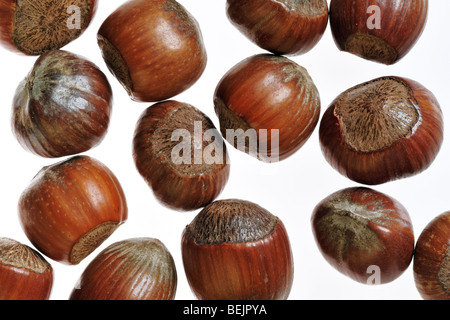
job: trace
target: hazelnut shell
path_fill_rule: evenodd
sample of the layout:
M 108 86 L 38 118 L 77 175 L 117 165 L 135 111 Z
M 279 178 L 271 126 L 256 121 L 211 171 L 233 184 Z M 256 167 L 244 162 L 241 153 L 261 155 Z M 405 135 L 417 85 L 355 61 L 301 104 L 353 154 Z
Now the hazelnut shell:
M 174 210 L 189 211 L 201 208 L 213 201 L 223 190 L 228 180 L 230 172 L 230 161 L 224 141 L 212 122 L 203 112 L 189 104 L 172 100 L 157 103 L 147 108 L 142 114 L 136 126 L 133 144 L 133 155 L 137 170 L 152 190 L 157 199 L 164 205 Z M 178 132 L 182 135 L 173 136 Z M 206 139 L 207 134 L 212 136 Z M 183 153 L 182 158 L 179 153 Z
M 424 229 L 417 240 L 415 251 L 413 267 L 415 284 L 419 293 L 424 300 L 450 300 L 450 212 L 446 212 L 434 218 Z
M 410 177 L 419 174 L 429 167 L 437 156 L 443 143 L 444 131 L 443 113 L 435 96 L 421 84 L 413 80 L 394 76 L 378 78 L 356 86 L 342 93 L 333 101 L 325 112 L 320 123 L 319 136 L 323 155 L 330 165 L 343 175 L 356 182 L 369 185 L 376 185 L 399 179 Z
M 421 36 L 426 25 L 428 13 L 428 0 L 415 0 L 405 1 L 401 0 L 379 1 L 362 0 L 358 1 L 344 0 L 330 0 L 330 26 L 335 43 L 339 49 L 356 55 L 365 59 L 389 65 L 396 63 L 409 53 Z
M 176 267 L 172 256 L 161 240 L 150 238 L 132 238 L 113 243 L 101 252 L 91 261 L 82 274 L 78 282 L 75 286 L 70 296 L 70 300 L 173 300 L 176 294 L 177 282 L 177 276 Z
M 108 68 L 123 86 L 133 100 L 141 102 L 155 102 L 168 99 L 186 90 L 194 84 L 202 75 L 207 63 L 207 56 L 200 28 L 197 21 L 184 7 L 174 0 L 132 0 L 124 3 L 105 20 L 98 31 L 98 43 Z
M 385 284 L 393 281 L 402 275 L 409 266 L 413 258 L 415 239 L 411 219 L 405 207 L 396 200 L 380 192 L 365 187 L 355 187 L 341 190 L 323 199 L 314 209 L 311 220 L 313 233 L 317 244 L 320 251 L 328 263 L 341 273 L 358 282 L 365 284 Z
M 251 155 L 264 162 L 274 162 L 281 161 L 289 157 L 299 150 L 311 136 L 319 120 L 321 107 L 319 93 L 307 70 L 288 58 L 269 54 L 259 54 L 243 60 L 229 70 L 222 78 L 217 85 L 214 96 L 215 111 L 220 121 L 220 129 L 224 138 L 237 149 Z M 230 129 L 233 134 L 230 137 Z
M 282 300 L 288 298 L 293 282 L 293 258 L 288 235 L 286 229 L 281 220 L 256 204 L 247 201 L 231 199 L 216 201 L 204 208 L 186 228 L 183 233 L 182 240 L 182 255 L 184 267 L 189 284 L 196 297 L 202 300 Z
M 81 36 L 90 24 L 97 10 L 98 0 L 25 0 L 20 1 L 12 0 L 2 0 L 0 3 L 0 42 L 3 46 L 12 51 L 18 53 L 31 56 L 37 56 L 49 51 L 60 49 Z
M 78 154 L 89 150 L 99 145 L 103 140 L 108 130 L 112 109 L 113 100 L 111 87 L 104 73 L 94 64 L 83 57 L 63 50 L 54 50 L 43 54 L 37 60 L 28 76 L 19 84 L 14 97 L 12 115 L 12 126 L 13 132 L 18 141 L 26 150 L 43 157 L 54 158 Z
M 126 221 L 128 213 L 125 195 L 121 186 L 115 175 L 103 164 L 96 160 L 87 156 L 76 156 L 42 169 L 33 179 L 30 184 L 24 191 L 19 200 L 19 219 L 25 233 L 33 245 L 42 253 L 53 260 L 72 265 L 78 264 L 92 252 L 122 224 Z
M 328 5 L 326 0 L 312 1 L 270 0 L 250 0 L 246 1 L 238 0 L 227 0 L 227 15 L 232 24 L 244 35 L 260 47 L 273 53 L 283 55 L 298 55 L 303 54 L 311 50 L 321 39 L 326 29 L 328 22 Z
M 17 241 L 7 238 L 0 238 L 0 300 L 48 300 L 51 294 L 53 285 L 53 268 L 40 253 L 28 246 Z

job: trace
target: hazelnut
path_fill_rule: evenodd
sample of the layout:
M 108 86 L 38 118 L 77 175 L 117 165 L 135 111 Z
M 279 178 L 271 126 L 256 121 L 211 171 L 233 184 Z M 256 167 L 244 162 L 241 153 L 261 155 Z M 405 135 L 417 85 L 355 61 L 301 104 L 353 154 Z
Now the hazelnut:
M 171 254 L 160 240 L 151 238 L 133 238 L 114 243 L 106 248 L 91 261 L 82 274 L 78 282 L 75 286 L 70 296 L 70 300 L 171 300 L 175 298 L 177 283 L 177 276 L 175 264 Z
M 293 282 L 293 259 L 288 234 L 281 220 L 263 208 L 251 202 L 240 200 L 231 199 L 216 201 L 205 207 L 185 229 L 182 238 L 182 256 L 187 279 L 193 292 L 199 299 L 206 300 L 282 300 L 288 298 Z
M 28 76 L 21 82 L 16 91 L 13 104 L 12 119 L 12 126 L 14 134 L 22 146 L 27 150 L 43 157 L 53 158 L 73 155 L 87 151 L 96 146 L 102 141 L 108 130 L 112 108 L 112 91 L 106 76 L 96 65 L 82 57 L 66 51 L 54 50 L 43 54 L 37 60 Z
M 423 299 L 428 300 L 450 300 L 450 212 L 445 212 L 432 220 L 425 228 L 420 235 L 416 244 L 413 267 L 415 283 L 418 290 Z
M 97 8 L 97 0 L 22 0 L 18 1 L 14 0 L 5 0 L 0 2 L 0 43 L 10 50 L 27 55 L 40 55 L 48 51 L 59 49 L 76 39 L 89 27 Z
M 248 58 L 242 61 L 229 70 L 222 78 L 216 88 L 214 96 L 215 111 L 219 119 L 221 132 L 228 142 L 239 150 L 251 155 L 264 162 L 278 162 L 291 156 L 303 146 L 312 134 L 319 120 L 320 114 L 320 95 L 307 70 L 288 58 L 269 54 L 260 54 Z
M 443 140 L 443 115 L 439 104 L 434 94 L 417 82 L 409 79 L 392 76 L 375 79 L 358 85 L 342 93 L 333 101 L 325 112 L 322 118 L 319 131 L 320 142 L 324 156 L 331 166 L 342 174 L 355 182 L 371 185 L 380 184 L 399 179 L 413 176 L 427 169 L 435 159 L 441 147 Z
M 17 241 L 7 238 L 0 238 L 0 300 L 48 300 L 52 291 L 53 281 L 53 268 L 40 253 L 28 246 Z
M 19 199 L 19 218 L 24 231 L 28 238 L 39 251 L 53 260 L 72 265 L 78 264 L 92 252 L 122 224 L 127 220 L 127 208 L 125 196 L 121 186 L 114 174 L 103 164 L 96 160 L 87 156 L 76 156 L 69 159 L 44 168 L 36 175 Z
M 143 102 L 153 102 L 168 99 L 188 89 L 200 78 L 206 66 L 207 56 L 199 26 L 196 20 L 184 7 L 174 0 L 128 0 L 107 18 L 101 26 L 98 32 L 98 43 L 108 68 L 123 86 L 133 100 Z
M 248 38 L 260 47 L 276 54 L 287 55 L 297 55 L 305 53 L 311 50 L 319 41 L 322 37 L 326 29 L 328 22 L 328 5 L 326 0 L 319 0 L 311 1 L 301 0 L 297 1 L 287 0 L 227 0 L 227 15 L 229 19 L 235 27 Z
M 380 192 L 365 187 L 355 187 L 341 190 L 325 198 L 315 208 L 311 217 L 313 233 L 320 251 L 326 260 L 338 271 L 356 281 L 365 284 L 383 284 L 391 282 L 398 278 L 410 265 L 414 251 L 414 235 L 411 219 L 406 209 L 396 200 Z
M 334 40 L 339 49 L 366 59 L 389 65 L 396 63 L 404 57 L 414 46 L 420 37 L 425 27 L 428 13 L 428 0 L 413 0 L 405 1 L 401 0 L 379 1 L 360 0 L 356 1 L 342 0 L 330 0 L 330 26 Z
M 177 210 L 190 211 L 203 207 L 213 201 L 222 191 L 228 181 L 230 170 L 229 158 L 224 141 L 210 119 L 198 109 L 186 103 L 171 100 L 154 104 L 143 112 L 136 126 L 133 147 L 133 155 L 137 169 L 153 191 L 158 200 L 167 207 Z

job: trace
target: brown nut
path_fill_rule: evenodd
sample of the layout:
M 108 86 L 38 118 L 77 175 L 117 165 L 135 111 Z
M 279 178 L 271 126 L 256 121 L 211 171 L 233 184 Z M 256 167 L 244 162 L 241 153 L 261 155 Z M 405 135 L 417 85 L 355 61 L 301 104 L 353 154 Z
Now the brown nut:
M 0 300 L 48 300 L 52 291 L 53 283 L 53 270 L 51 266 L 40 253 L 28 246 L 11 239 L 5 238 L 0 238 Z
M 218 200 L 205 207 L 186 228 L 183 233 L 182 242 L 182 255 L 184 267 L 189 284 L 193 292 L 199 299 L 206 300 L 280 300 L 287 299 L 291 291 L 294 273 L 293 258 L 288 235 L 282 221 L 263 208 L 251 202 L 231 199 L 232 200 Z
M 406 209 L 396 200 L 380 192 L 366 188 L 357 187 L 341 190 L 329 196 L 323 200 L 315 207 L 312 217 L 312 226 L 314 235 L 319 248 L 325 259 L 338 271 L 356 281 L 364 284 L 377 285 L 392 282 L 405 272 L 411 263 L 414 251 L 414 235 L 411 219 Z
M 322 37 L 326 29 L 328 22 L 328 5 L 326 0 L 319 0 L 311 1 L 299 0 L 295 1 L 289 0 L 227 0 L 227 15 L 229 19 L 236 28 L 248 38 L 260 47 L 273 53 L 284 55 L 297 55 L 305 53 L 311 50 L 319 41 Z
M 31 182 L 29 186 L 22 194 L 19 200 L 19 218 L 24 231 L 28 238 L 39 251 L 53 260 L 72 265 L 78 264 L 92 252 L 122 224 L 126 221 L 128 212 L 125 196 L 121 186 L 114 174 L 103 164 L 98 161 L 87 156 L 77 156 L 42 169 Z
M 102 251 L 85 269 L 70 296 L 70 300 L 174 300 L 177 286 L 177 274 L 175 264 L 171 254 L 160 240 L 151 238 L 133 238 L 114 243 Z
M 217 85 L 214 96 L 215 111 L 219 119 L 221 132 L 228 142 L 239 150 L 251 155 L 264 162 L 274 162 L 281 161 L 291 156 L 303 146 L 312 134 L 319 120 L 320 114 L 320 95 L 307 70 L 288 58 L 269 54 L 261 54 L 247 58 L 236 65 L 225 74 Z
M 88 28 L 95 13 L 97 8 L 97 0 L 2 0 L 0 3 L 0 41 L 7 49 L 27 55 L 40 55 L 48 51 L 59 49 L 76 39 Z
M 182 6 L 176 0 L 128 0 L 107 18 L 98 31 L 98 43 L 106 63 L 109 69 L 123 86 L 133 100 L 144 102 L 153 102 L 168 99 L 188 89 L 200 78 L 206 66 L 207 58 L 200 28 L 194 17 Z
M 319 132 L 320 142 L 324 156 L 331 166 L 343 175 L 356 182 L 371 185 L 379 184 L 416 175 L 429 167 L 437 156 L 443 142 L 444 128 L 443 115 L 439 104 L 433 93 L 417 82 L 409 79 L 392 76 L 375 79 L 358 85 L 340 94 L 331 104 L 322 117 Z
M 420 295 L 426 300 L 450 300 L 450 212 L 445 212 L 432 220 L 425 228 L 422 232 L 416 244 L 413 267 L 415 283 Z
M 335 42 L 339 49 L 356 55 L 366 59 L 389 65 L 397 62 L 405 56 L 414 46 L 420 37 L 425 27 L 428 13 L 428 0 L 400 0 L 380 1 L 360 0 L 356 1 L 348 0 L 330 0 L 330 26 Z
M 43 157 L 54 158 L 78 154 L 87 151 L 101 143 L 107 133 L 112 109 L 112 91 L 106 76 L 97 66 L 83 57 L 66 51 L 56 50 L 45 53 L 39 57 L 30 73 L 19 85 L 14 98 L 12 116 L 12 126 L 14 134 L 22 146 L 27 150 Z
M 133 155 L 137 169 L 153 191 L 158 200 L 167 207 L 177 210 L 188 211 L 203 207 L 213 201 L 222 191 L 228 180 L 230 172 L 229 158 L 224 141 L 212 122 L 203 112 L 188 104 L 172 100 L 157 103 L 146 109 L 141 116 L 136 126 L 133 147 Z

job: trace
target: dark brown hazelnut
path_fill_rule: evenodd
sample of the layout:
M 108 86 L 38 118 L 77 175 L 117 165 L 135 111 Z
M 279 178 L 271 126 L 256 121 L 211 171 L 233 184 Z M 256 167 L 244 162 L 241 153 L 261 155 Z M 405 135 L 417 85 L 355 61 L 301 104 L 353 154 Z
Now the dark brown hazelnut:
M 394 180 L 413 176 L 427 169 L 435 159 L 442 145 L 444 124 L 442 111 L 436 97 L 427 89 L 416 81 L 404 78 L 390 76 L 375 79 L 358 85 L 340 94 L 331 104 L 324 114 L 320 126 L 319 135 L 323 153 L 327 161 L 339 172 L 350 179 L 360 183 L 371 185 L 380 184 Z
M 276 54 L 291 55 L 297 55 L 305 53 L 311 50 L 319 41 L 322 37 L 326 29 L 328 22 L 328 5 L 326 0 L 252 0 L 243 1 L 241 0 L 227 0 L 227 15 L 231 22 L 235 26 L 248 38 L 262 48 Z
M 206 66 L 207 56 L 200 28 L 196 20 L 184 7 L 174 0 L 128 0 L 107 18 L 98 31 L 98 43 L 106 63 L 109 69 L 123 86 L 133 100 L 144 102 L 153 102 L 168 99 L 188 89 L 200 78 Z
M 302 147 L 312 134 L 319 120 L 321 107 L 319 93 L 307 70 L 288 58 L 269 54 L 261 54 L 247 58 L 236 65 L 223 76 L 216 88 L 214 96 L 215 111 L 220 121 L 220 129 L 224 138 L 237 149 L 253 156 L 262 161 L 269 162 L 275 162 L 283 160 L 292 155 Z
M 82 153 L 98 145 L 106 135 L 110 120 L 112 108 L 112 91 L 106 76 L 95 64 L 78 55 L 63 50 L 54 50 L 43 54 L 37 60 L 28 76 L 19 84 L 14 97 L 12 116 L 12 126 L 14 134 L 22 146 L 27 150 L 43 157 L 60 157 Z
M 183 233 L 182 242 L 182 258 L 188 282 L 193 292 L 199 299 L 206 300 L 280 300 L 287 299 L 291 291 L 294 273 L 293 258 L 288 234 L 281 220 L 263 208 L 249 201 L 230 199 L 232 200 L 218 200 L 205 207 L 186 228 Z
M 173 300 L 176 294 L 177 282 L 177 270 L 172 256 L 161 240 L 150 238 L 133 238 L 117 242 L 109 246 L 97 255 L 94 260 L 89 263 L 74 288 L 70 296 L 70 300 Z
M 376 285 L 392 282 L 405 272 L 411 263 L 414 251 L 414 235 L 411 219 L 406 209 L 396 200 L 380 192 L 366 188 L 357 187 L 344 189 L 333 194 L 324 199 L 315 207 L 312 217 L 312 225 L 314 236 L 320 250 L 324 257 L 335 269 L 354 280 L 363 284 Z
M 224 141 L 212 122 L 203 112 L 188 104 L 175 101 L 163 101 L 155 104 L 146 109 L 141 116 L 136 126 L 134 139 L 133 154 L 136 166 L 139 172 L 151 188 L 159 201 L 166 206 L 173 209 L 189 211 L 203 207 L 213 201 L 222 191 L 228 180 L 230 171 L 229 158 Z
M 85 31 L 90 24 L 97 8 L 97 0 L 2 0 L 0 3 L 0 42 L 8 49 L 28 55 L 40 55 L 48 51 L 59 49 L 76 39 Z
M 428 13 L 428 0 L 402 0 L 380 1 L 360 0 L 356 1 L 348 0 L 330 0 L 330 24 L 333 37 L 339 49 L 356 55 L 366 59 L 389 65 L 397 62 L 405 56 L 414 46 L 420 37 L 425 27 Z

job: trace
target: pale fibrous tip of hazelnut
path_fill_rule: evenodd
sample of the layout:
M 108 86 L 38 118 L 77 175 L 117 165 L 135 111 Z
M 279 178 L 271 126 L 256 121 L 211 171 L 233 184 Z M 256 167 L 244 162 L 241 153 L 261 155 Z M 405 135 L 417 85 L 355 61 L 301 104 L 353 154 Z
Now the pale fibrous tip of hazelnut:
M 0 264 L 7 265 L 17 268 L 30 270 L 37 273 L 41 274 L 51 269 L 50 265 L 43 257 L 40 253 L 21 243 L 15 240 L 9 239 L 11 238 L 0 237 Z
M 90 161 L 97 162 L 93 159 L 86 155 L 76 155 L 70 157 L 66 159 L 61 160 L 53 164 L 42 167 L 39 171 L 35 176 L 32 181 L 37 183 L 43 181 L 50 181 L 56 184 L 64 184 L 64 179 L 65 175 L 64 168 L 71 166 L 77 167 L 81 169 L 86 162 Z
M 135 259 L 144 263 L 150 263 L 152 259 L 157 261 L 159 257 L 170 258 L 169 252 L 167 248 L 161 240 L 155 238 L 145 237 L 137 237 L 124 240 L 117 242 L 109 247 L 109 249 L 105 249 L 105 254 L 112 250 L 118 250 L 130 255 L 133 259 Z
M 420 122 L 421 116 L 419 108 L 412 98 L 409 86 L 398 78 L 390 77 L 384 77 L 367 82 L 352 88 L 341 94 L 336 101 L 334 115 L 338 118 L 340 125 L 342 134 L 349 147 L 358 152 L 376 152 L 392 145 L 397 141 L 410 135 L 414 132 L 416 125 Z
M 248 201 L 236 199 L 229 199 L 227 200 L 218 200 L 213 202 L 204 208 L 186 228 L 186 230 L 193 238 L 197 244 L 209 244 L 211 245 L 225 243 L 240 243 L 256 241 L 264 238 L 273 232 L 278 222 L 278 218 L 265 209 L 254 203 Z
M 70 257 L 69 259 L 71 264 L 78 264 L 82 261 L 88 256 L 97 248 L 108 238 L 113 234 L 118 227 L 124 223 L 123 221 L 121 222 L 107 222 L 103 223 L 92 229 L 85 234 L 74 244 L 70 253 Z
M 442 286 L 445 291 L 448 295 L 449 301 L 450 299 L 450 240 L 449 238 L 449 243 L 446 250 L 444 254 L 444 257 L 441 266 L 437 275 L 439 282 Z
M 21 51 L 28 55 L 39 55 L 47 51 L 61 48 L 76 38 L 86 29 L 90 22 L 94 9 L 90 0 L 61 0 L 57 1 L 51 0 L 42 0 L 38 1 L 22 0 L 16 6 L 14 14 L 14 23 L 12 33 L 12 40 L 15 46 Z M 78 8 L 74 11 L 70 8 Z M 72 17 L 75 13 L 77 17 Z
M 124 267 L 137 267 L 141 270 L 150 269 L 157 269 L 164 272 L 170 273 L 177 272 L 169 266 L 174 266 L 172 256 L 163 242 L 156 238 L 146 237 L 136 237 L 119 241 L 112 244 L 102 251 L 99 256 L 106 257 L 110 255 L 115 255 L 118 260 L 126 257 L 122 265 Z
M 377 62 L 388 65 L 394 64 L 398 59 L 398 54 L 397 50 L 390 45 L 385 41 L 373 35 L 369 34 L 360 33 L 356 33 L 348 37 L 344 45 L 344 51 L 350 53 L 367 60 L 371 60 Z
M 165 102 L 173 105 L 159 122 L 153 136 L 152 143 L 154 147 L 153 151 L 157 157 L 159 157 L 176 172 L 183 176 L 188 176 L 212 173 L 216 167 L 227 164 L 227 156 L 226 149 L 221 136 L 210 119 L 202 112 L 190 104 L 172 101 Z M 174 152 L 181 142 L 173 137 L 176 132 L 188 134 L 188 137 L 182 136 L 182 140 L 181 145 L 189 141 L 190 147 L 190 159 L 186 159 L 187 155 L 183 155 L 183 162 L 174 164 L 172 157 Z M 197 159 L 195 150 L 200 148 L 203 152 L 209 145 L 214 146 L 214 150 L 222 150 L 222 158 L 208 163 L 204 160 L 207 155 L 202 154 L 201 159 Z M 215 133 L 213 141 L 203 138 L 206 133 Z M 155 105 L 150 108 L 157 107 Z
M 133 82 L 131 78 L 127 64 L 119 50 L 105 37 L 99 33 L 97 36 L 98 45 L 102 53 L 103 58 L 106 64 L 109 71 L 114 75 L 130 97 L 133 97 Z

